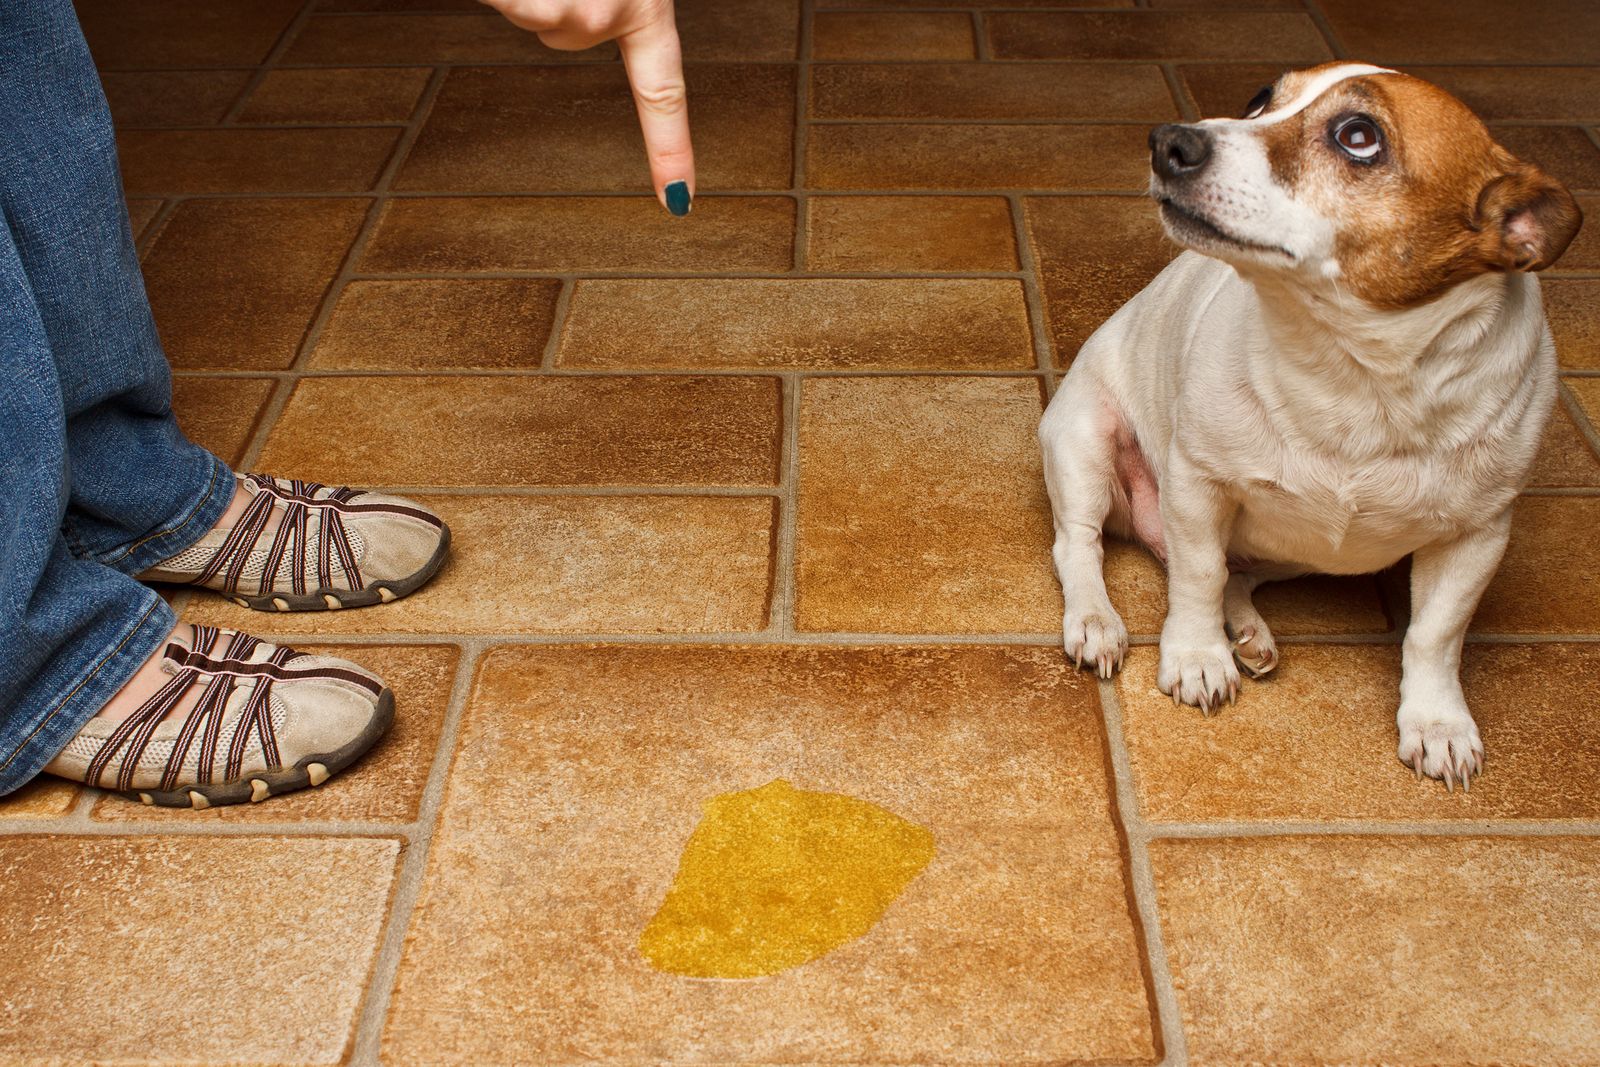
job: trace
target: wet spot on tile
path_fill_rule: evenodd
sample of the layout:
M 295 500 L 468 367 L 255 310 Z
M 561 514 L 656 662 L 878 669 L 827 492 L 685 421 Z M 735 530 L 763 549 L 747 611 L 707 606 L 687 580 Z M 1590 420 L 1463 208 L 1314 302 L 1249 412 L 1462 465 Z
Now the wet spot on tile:
M 1511 542 L 1497 572 L 1474 617 L 1472 630 L 1485 633 L 1592 634 L 1600 631 L 1600 497 L 1524 496 L 1516 502 Z
M 399 139 L 400 131 L 394 128 L 356 127 L 341 129 L 280 129 L 130 130 L 118 135 L 118 147 L 125 188 L 130 195 L 362 192 L 371 189 Z
M 405 281 L 356 280 L 346 285 L 308 362 L 314 368 L 403 370 L 533 368 L 540 365 L 562 283 L 551 280 L 519 279 L 436 279 Z
M 842 123 L 811 126 L 806 166 L 809 185 L 830 190 L 1105 189 L 1143 190 L 1148 180 L 1148 126 L 1118 125 L 1060 125 Z
M 270 70 L 251 94 L 238 119 L 245 123 L 316 123 L 403 122 L 409 119 L 429 77 L 429 70 L 416 68 L 370 69 Z
M 817 271 L 1015 271 L 1018 266 L 1010 204 L 998 197 L 880 196 L 829 196 L 810 198 L 808 205 L 807 267 Z
M 878 11 L 863 12 L 823 11 L 813 17 L 812 58 L 818 60 L 960 60 L 975 58 L 972 18 L 965 12 L 900 12 Z
M 799 789 L 778 778 L 762 787 L 719 795 L 705 802 L 702 818 L 687 841 L 676 874 L 661 905 L 640 936 L 639 950 L 656 969 L 674 974 L 705 978 L 755 978 L 802 965 L 866 934 L 936 854 L 932 833 L 870 802 L 839 794 Z
M 233 466 L 240 462 L 275 386 L 270 378 L 209 378 L 182 376 L 174 379 L 172 405 L 185 436 Z
M 898 63 L 894 64 L 821 64 L 811 67 L 811 116 L 821 119 L 924 118 L 1008 120 L 1029 119 L 1165 120 L 1177 118 L 1177 111 L 1158 67 L 1151 65 L 1094 66 L 1083 64 Z
M 249 79 L 249 72 L 242 70 L 214 71 L 152 71 L 106 72 L 101 79 L 115 124 L 119 128 L 203 125 L 217 122 L 225 115 Z

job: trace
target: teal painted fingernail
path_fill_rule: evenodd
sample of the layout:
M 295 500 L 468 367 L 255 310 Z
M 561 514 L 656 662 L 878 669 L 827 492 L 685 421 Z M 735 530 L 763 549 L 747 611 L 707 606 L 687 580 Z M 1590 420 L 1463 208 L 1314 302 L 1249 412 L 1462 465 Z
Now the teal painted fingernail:
M 686 181 L 680 180 L 668 184 L 665 188 L 665 200 L 668 211 L 674 216 L 682 217 L 690 212 L 691 198 Z

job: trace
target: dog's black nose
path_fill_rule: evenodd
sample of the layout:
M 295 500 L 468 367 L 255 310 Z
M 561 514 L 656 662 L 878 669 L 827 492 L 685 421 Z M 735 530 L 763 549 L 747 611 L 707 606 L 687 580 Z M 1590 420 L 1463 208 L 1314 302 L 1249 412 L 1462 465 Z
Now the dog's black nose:
M 1152 130 L 1149 137 L 1152 170 L 1163 179 L 1172 180 L 1193 176 L 1204 168 L 1212 153 L 1212 138 L 1209 131 L 1192 125 L 1164 124 Z

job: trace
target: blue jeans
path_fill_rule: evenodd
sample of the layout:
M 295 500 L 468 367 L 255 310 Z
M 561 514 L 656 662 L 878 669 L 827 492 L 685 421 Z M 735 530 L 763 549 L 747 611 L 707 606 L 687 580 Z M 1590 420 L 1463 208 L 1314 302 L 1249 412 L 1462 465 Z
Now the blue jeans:
M 36 774 L 114 694 L 167 635 L 176 620 L 166 603 L 132 576 L 195 542 L 222 516 L 235 486 L 226 464 L 184 438 L 172 416 L 170 375 L 148 306 L 122 194 L 109 110 L 69 0 L 2 0 L 0 9 L 0 427 L 0 795 L 15 789 Z

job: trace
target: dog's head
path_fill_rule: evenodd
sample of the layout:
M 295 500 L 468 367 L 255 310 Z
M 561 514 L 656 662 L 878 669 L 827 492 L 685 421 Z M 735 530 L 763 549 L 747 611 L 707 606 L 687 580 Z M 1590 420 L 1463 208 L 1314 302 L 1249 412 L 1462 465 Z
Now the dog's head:
M 1162 125 L 1151 133 L 1152 195 L 1159 201 L 1164 228 L 1175 241 L 1249 271 L 1271 271 L 1331 280 L 1376 308 L 1397 309 L 1425 303 L 1466 278 L 1492 271 L 1536 271 L 1553 264 L 1578 232 L 1583 215 L 1564 185 L 1500 147 L 1468 107 L 1438 87 L 1407 75 L 1366 64 L 1335 63 L 1285 74 L 1250 100 L 1242 118 Z

